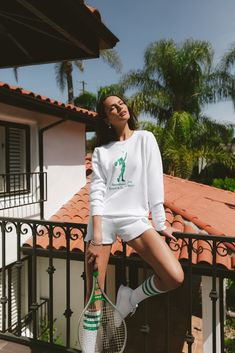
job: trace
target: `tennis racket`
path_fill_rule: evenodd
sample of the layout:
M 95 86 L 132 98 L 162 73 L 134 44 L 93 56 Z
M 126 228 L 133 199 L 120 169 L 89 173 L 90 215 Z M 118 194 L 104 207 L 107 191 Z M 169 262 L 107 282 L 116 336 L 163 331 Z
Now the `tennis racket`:
M 78 339 L 83 353 L 123 353 L 126 343 L 127 335 L 127 331 L 125 322 L 118 310 L 115 306 L 109 299 L 101 288 L 98 279 L 98 271 L 93 271 L 93 281 L 92 292 L 89 300 L 79 319 L 78 330 Z

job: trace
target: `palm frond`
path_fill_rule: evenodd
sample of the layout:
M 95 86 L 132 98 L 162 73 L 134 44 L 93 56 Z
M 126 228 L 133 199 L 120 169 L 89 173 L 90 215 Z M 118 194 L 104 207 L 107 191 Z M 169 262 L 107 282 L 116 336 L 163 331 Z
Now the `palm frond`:
M 66 61 L 62 61 L 55 64 L 55 68 L 56 82 L 61 91 L 61 92 L 65 92 L 64 91 L 66 84 Z
M 84 62 L 81 60 L 74 60 L 73 63 L 80 71 L 80 72 L 84 72 Z
M 223 56 L 220 62 L 220 67 L 221 71 L 229 71 L 234 67 L 235 61 L 235 43 L 233 43 L 228 50 Z
M 16 82 L 18 82 L 18 71 L 19 67 L 13 67 L 13 71 Z
M 117 73 L 120 73 L 122 69 L 122 63 L 120 58 L 116 50 L 114 49 L 108 49 L 100 51 L 100 55 L 103 60 L 111 67 L 116 70 Z

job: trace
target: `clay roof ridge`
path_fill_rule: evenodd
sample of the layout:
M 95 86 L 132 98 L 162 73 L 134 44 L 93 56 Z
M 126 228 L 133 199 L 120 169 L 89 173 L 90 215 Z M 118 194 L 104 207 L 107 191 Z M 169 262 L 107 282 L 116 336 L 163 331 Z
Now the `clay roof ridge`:
M 219 236 L 226 236 L 226 234 L 218 229 L 205 222 L 201 221 L 198 217 L 179 207 L 175 205 L 174 206 L 174 202 L 171 202 L 165 201 L 165 206 L 169 208 L 177 214 L 181 215 L 184 218 L 193 223 L 202 230 L 203 230 L 209 234 Z M 234 247 L 231 243 L 231 250 L 234 251 L 235 251 L 235 245 Z
M 171 179 L 181 181 L 179 182 L 190 184 L 194 184 L 201 187 L 210 189 L 212 188 L 217 191 L 220 190 L 227 193 L 234 195 L 234 192 L 229 190 L 219 189 L 218 188 L 214 186 L 201 183 L 196 181 L 185 179 L 178 177 L 167 174 L 164 173 L 164 177 Z
M 96 117 L 97 113 L 81 107 L 76 106 L 72 104 L 62 102 L 52 98 L 47 97 L 29 90 L 23 88 L 18 86 L 13 85 L 0 81 L 0 87 L 2 87 L 19 93 L 23 95 L 32 97 L 33 98 L 42 102 L 48 103 L 52 105 L 72 110 L 91 116 Z
M 201 221 L 198 217 L 193 214 L 190 213 L 184 209 L 181 208 L 175 205 L 174 202 L 165 201 L 164 204 L 167 207 L 171 209 L 175 213 L 180 215 L 184 218 L 192 222 L 199 227 L 205 230 L 206 227 L 210 227 L 212 232 L 213 230 L 216 234 L 217 235 L 226 235 L 214 228 L 210 225 L 206 223 Z M 209 234 L 212 234 L 210 231 Z

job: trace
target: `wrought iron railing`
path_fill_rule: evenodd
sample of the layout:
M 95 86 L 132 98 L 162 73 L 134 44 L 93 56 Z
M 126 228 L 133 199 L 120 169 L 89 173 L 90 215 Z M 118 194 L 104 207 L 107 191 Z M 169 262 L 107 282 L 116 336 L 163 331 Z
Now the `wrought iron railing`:
M 71 261 L 84 261 L 83 246 L 83 239 L 86 233 L 86 225 L 82 224 L 67 223 L 8 218 L 0 218 L 1 259 L 1 294 L 0 301 L 1 313 L 0 338 L 9 338 L 9 330 L 19 341 L 23 339 L 27 327 L 33 341 L 41 345 L 40 326 L 40 319 L 44 314 L 39 314 L 40 306 L 39 299 L 39 259 L 43 256 L 47 258 L 47 268 L 43 270 L 47 280 L 42 285 L 47 287 L 47 295 L 48 321 L 46 325 L 48 333 L 48 341 L 52 348 L 55 342 L 54 323 L 56 318 L 63 317 L 65 322 L 65 339 L 63 343 L 66 352 L 76 348 L 71 339 L 71 328 L 77 323 L 78 317 L 75 317 L 71 307 L 71 299 L 74 289 L 72 278 Z M 171 242 L 168 246 L 174 251 L 185 250 L 187 255 L 182 262 L 185 273 L 185 277 L 187 292 L 187 310 L 185 317 L 187 329 L 184 339 L 187 343 L 187 353 L 193 353 L 194 338 L 192 327 L 192 320 L 193 282 L 194 276 L 203 272 L 207 276 L 211 276 L 211 284 L 210 297 L 212 310 L 211 323 L 213 340 L 210 353 L 224 352 L 223 339 L 224 302 L 223 295 L 223 278 L 229 277 L 235 279 L 234 270 L 218 265 L 217 256 L 231 256 L 235 242 L 235 237 L 220 237 L 209 235 L 187 234 L 177 233 L 178 243 Z M 8 238 L 13 234 L 15 235 L 15 245 L 17 252 L 17 257 L 15 263 L 17 270 L 17 321 L 13 326 L 8 324 L 9 308 L 7 286 L 7 266 L 8 260 L 6 251 Z M 115 269 L 115 278 L 112 282 L 116 289 L 123 280 L 128 268 L 130 285 L 136 284 L 136 269 L 145 267 L 140 257 L 126 257 L 126 244 L 123 244 L 123 251 L 118 255 L 110 258 L 110 263 Z M 54 291 L 55 279 L 55 274 L 58 264 L 58 259 L 63 259 L 65 263 L 64 281 L 65 291 L 64 306 L 60 306 L 60 312 L 55 312 L 53 303 L 59 299 L 62 293 Z M 28 270 L 30 291 L 26 299 L 29 309 L 28 313 L 25 317 L 25 324 L 22 320 L 22 279 L 23 259 L 28 256 L 29 265 Z M 166 301 L 166 314 L 163 325 L 165 325 L 164 336 L 165 343 L 164 353 L 173 353 L 170 343 L 172 339 L 172 329 L 170 329 L 170 313 L 169 304 L 171 300 L 171 293 L 165 295 Z M 142 353 L 148 353 L 148 342 L 149 326 L 143 317 L 141 329 L 145 343 Z M 217 317 L 216 307 L 219 302 L 221 325 L 221 347 L 217 346 L 216 316 Z M 203 263 L 199 264 L 194 261 L 194 257 L 202 254 L 205 250 L 210 253 L 212 259 L 210 264 Z M 84 287 L 80 289 L 76 304 L 83 303 L 84 297 Z M 30 237 L 29 245 L 22 248 L 21 243 L 21 237 Z M 80 242 L 81 251 L 71 251 L 74 247 L 75 242 Z M 76 269 L 76 276 L 84 278 L 84 274 Z M 220 279 L 219 291 L 216 284 L 216 279 Z M 195 244 L 200 240 L 200 246 Z M 128 346 L 125 352 L 129 352 Z M 57 244 L 60 243 L 59 250 Z
M 11 326 L 7 328 L 7 332 L 11 333 L 17 336 L 22 336 L 32 338 L 33 327 L 32 310 L 31 310 L 18 322 L 14 322 Z M 48 329 L 49 323 L 49 311 L 48 298 L 43 298 L 44 297 L 40 298 L 40 301 L 42 301 L 38 304 L 36 313 L 38 325 L 37 326 L 37 338 L 41 338 L 45 333 Z
M 10 208 L 39 203 L 47 200 L 47 173 L 34 172 L 36 173 L 20 173 L 0 174 L 0 210 L 8 209 Z

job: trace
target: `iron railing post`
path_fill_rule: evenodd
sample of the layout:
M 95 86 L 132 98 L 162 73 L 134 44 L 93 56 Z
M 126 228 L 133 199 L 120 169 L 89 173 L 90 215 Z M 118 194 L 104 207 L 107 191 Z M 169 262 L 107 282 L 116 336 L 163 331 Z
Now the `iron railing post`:
M 189 262 L 188 260 L 189 265 L 187 269 L 188 271 L 188 328 L 186 336 L 186 341 L 188 345 L 188 353 L 192 353 L 192 346 L 194 342 L 194 337 L 192 333 L 192 258 L 193 244 L 193 240 L 194 239 L 190 238 L 188 240 L 188 256 Z
M 11 319 L 12 313 L 12 299 L 11 292 L 12 276 L 12 271 L 11 266 L 8 270 L 8 327 L 11 327 L 12 323 L 12 317 Z
M 15 266 L 17 270 L 17 333 L 20 337 L 21 333 L 21 314 L 22 310 L 21 305 L 21 283 L 22 285 L 21 278 L 21 271 L 22 267 L 21 254 L 20 248 L 21 244 L 21 225 L 19 221 L 16 225 L 17 241 L 17 260 Z
M 64 313 L 64 315 L 66 318 L 66 347 L 70 349 L 70 331 L 71 327 L 70 323 L 70 319 L 73 313 L 70 306 L 70 239 L 71 229 L 69 226 L 65 226 L 66 246 L 66 309 Z
M 0 302 L 2 306 L 2 332 L 5 332 L 6 330 L 6 307 L 8 300 L 7 296 L 6 295 L 6 222 L 2 221 L 1 223 L 2 243 L 2 284 L 1 282 L 2 288 L 2 297 L 0 298 Z
M 32 229 L 33 246 L 32 251 L 32 302 L 30 306 L 31 311 L 32 310 L 33 330 L 33 339 L 36 340 L 38 331 L 37 314 L 38 303 L 37 302 L 37 253 L 36 249 L 37 239 L 36 240 L 37 232 L 37 224 L 34 223 Z
M 55 268 L 53 264 L 53 228 L 50 224 L 48 231 L 48 235 L 49 239 L 48 238 L 49 248 L 49 264 L 47 270 L 47 272 L 49 276 L 49 342 L 52 344 L 54 340 L 53 333 L 54 316 L 53 303 L 54 298 L 53 283 L 53 276 L 56 269 Z
M 212 276 L 212 289 L 209 295 L 212 301 L 212 351 L 213 353 L 217 353 L 217 345 L 216 338 L 217 340 L 216 325 L 216 321 L 217 317 L 216 310 L 216 306 L 217 300 L 219 296 L 217 291 L 216 280 L 216 242 L 214 239 L 212 242 L 212 271 L 213 269 Z

